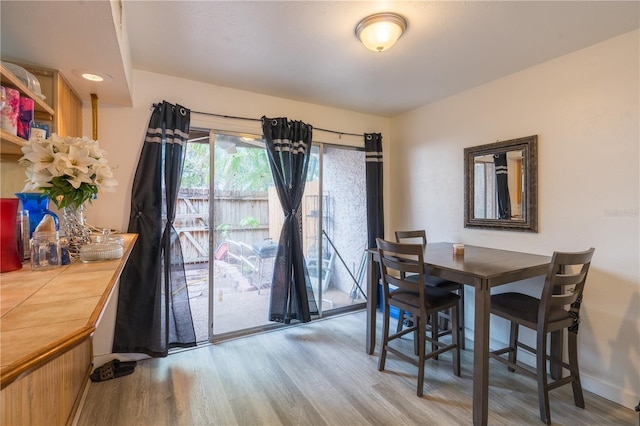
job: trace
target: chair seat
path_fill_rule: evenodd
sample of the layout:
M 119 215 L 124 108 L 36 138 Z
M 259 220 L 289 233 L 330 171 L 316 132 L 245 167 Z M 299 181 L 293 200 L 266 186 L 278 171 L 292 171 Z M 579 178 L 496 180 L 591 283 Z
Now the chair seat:
M 437 287 L 438 288 L 443 289 L 447 291 L 453 291 L 457 290 L 461 288 L 463 284 L 458 283 L 441 278 L 436 276 L 428 275 L 425 279 L 427 286 Z
M 516 318 L 529 323 L 538 323 L 538 312 L 540 303 L 540 299 L 522 293 L 508 292 L 491 296 L 491 312 L 498 315 L 504 315 L 509 317 Z M 571 318 L 570 313 L 559 307 L 551 307 L 549 319 L 549 322 L 555 322 L 565 320 Z
M 461 284 L 438 277 L 430 275 L 425 275 L 425 281 L 427 286 L 440 288 L 449 291 L 454 291 L 459 289 L 463 285 Z M 418 275 L 411 275 L 407 276 L 407 280 L 414 281 L 418 279 Z
M 430 275 L 424 277 L 427 289 L 440 289 L 449 292 L 459 292 L 459 302 L 460 324 L 464 324 L 464 302 L 461 300 L 464 293 L 462 284 L 447 280 L 446 279 Z M 446 321 L 450 321 L 450 315 L 445 312 L 440 313 L 445 321 L 444 324 L 445 329 L 441 333 L 442 335 L 451 333 L 451 329 L 447 329 Z M 461 339 L 460 348 L 465 350 L 464 337 L 464 326 L 461 330 Z M 406 279 L 410 281 L 414 281 L 418 279 L 418 275 L 409 275 Z M 404 325 L 404 321 L 400 321 L 397 328 L 399 332 Z M 406 317 L 409 325 L 411 322 L 411 314 L 405 314 Z
M 428 310 L 435 309 L 439 309 L 457 304 L 459 300 L 459 296 L 446 290 L 435 287 L 427 286 L 425 288 L 425 306 Z M 420 300 L 419 294 L 416 293 L 398 289 L 390 292 L 391 299 L 404 303 L 415 308 L 419 308 Z

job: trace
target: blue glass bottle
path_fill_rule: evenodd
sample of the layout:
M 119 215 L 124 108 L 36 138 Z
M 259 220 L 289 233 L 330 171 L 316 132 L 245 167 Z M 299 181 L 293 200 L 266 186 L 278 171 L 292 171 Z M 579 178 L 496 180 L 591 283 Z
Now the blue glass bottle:
M 59 221 L 57 215 L 48 209 L 48 204 L 49 200 L 45 193 L 36 193 L 25 192 L 21 193 L 14 193 L 20 200 L 22 204 L 22 209 L 29 211 L 29 219 L 30 239 L 32 236 L 34 231 L 45 215 L 48 214 L 52 216 L 55 224 L 56 230 L 59 230 Z

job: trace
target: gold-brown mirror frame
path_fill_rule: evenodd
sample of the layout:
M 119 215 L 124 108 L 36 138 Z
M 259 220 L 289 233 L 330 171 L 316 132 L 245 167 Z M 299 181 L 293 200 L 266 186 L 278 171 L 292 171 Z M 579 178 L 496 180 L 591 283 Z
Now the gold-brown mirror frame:
M 537 135 L 477 146 L 464 149 L 464 228 L 471 228 L 503 230 L 538 233 L 538 207 L 537 203 L 538 183 Z M 475 209 L 474 190 L 475 186 L 474 179 L 474 159 L 478 157 L 522 150 L 522 212 L 523 218 L 517 220 L 511 219 L 498 219 L 476 218 L 474 214 Z

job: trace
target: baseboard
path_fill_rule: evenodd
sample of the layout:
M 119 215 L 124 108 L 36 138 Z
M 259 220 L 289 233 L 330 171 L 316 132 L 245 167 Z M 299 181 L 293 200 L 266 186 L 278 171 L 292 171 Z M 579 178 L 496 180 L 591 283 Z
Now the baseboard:
M 608 400 L 616 403 L 633 410 L 640 401 L 640 395 L 631 393 L 633 392 L 628 389 L 622 389 L 614 385 L 606 383 L 585 374 L 581 372 L 581 382 L 584 390 L 591 392 Z

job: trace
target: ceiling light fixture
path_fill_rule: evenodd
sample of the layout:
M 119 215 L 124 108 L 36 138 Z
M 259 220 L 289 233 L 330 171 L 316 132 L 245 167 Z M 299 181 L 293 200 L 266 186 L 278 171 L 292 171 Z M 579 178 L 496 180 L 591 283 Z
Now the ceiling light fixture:
M 91 81 L 99 82 L 104 80 L 104 78 L 96 74 L 88 73 L 82 73 L 81 76 L 85 79 Z
M 83 69 L 74 69 L 70 72 L 77 77 L 94 82 L 112 81 L 112 79 L 109 75 L 101 73 L 94 72 Z
M 387 50 L 392 47 L 401 36 L 406 29 L 408 24 L 406 19 L 400 15 L 393 13 L 378 13 L 367 17 L 359 22 L 355 29 L 355 33 L 359 40 L 370 50 L 380 52 Z

